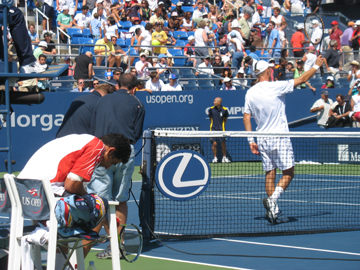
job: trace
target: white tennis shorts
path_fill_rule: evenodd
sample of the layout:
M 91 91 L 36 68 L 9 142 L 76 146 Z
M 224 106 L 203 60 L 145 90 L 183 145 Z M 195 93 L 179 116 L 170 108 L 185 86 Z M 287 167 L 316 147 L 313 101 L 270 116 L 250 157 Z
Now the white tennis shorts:
M 263 171 L 270 171 L 274 169 L 278 168 L 283 171 L 289 169 L 295 165 L 293 150 L 292 145 L 290 138 L 286 137 L 279 138 L 273 137 L 262 137 L 258 139 L 258 148 L 262 158 L 263 164 Z

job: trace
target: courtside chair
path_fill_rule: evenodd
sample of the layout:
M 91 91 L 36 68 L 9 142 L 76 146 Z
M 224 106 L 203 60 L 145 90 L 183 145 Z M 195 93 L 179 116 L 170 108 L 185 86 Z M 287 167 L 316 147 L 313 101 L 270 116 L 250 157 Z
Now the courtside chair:
M 77 264 L 77 270 L 85 270 L 84 255 L 82 245 L 82 238 L 78 237 L 64 238 L 58 238 L 57 228 L 58 224 L 55 214 L 56 199 L 53 193 L 49 179 L 43 179 L 37 184 L 39 195 L 38 195 L 43 201 L 48 203 L 48 208 L 41 208 L 45 213 L 49 215 L 49 238 L 47 244 L 47 270 L 54 270 L 56 263 L 56 251 L 58 243 L 69 243 L 69 253 L 71 266 Z M 11 227 L 10 232 L 9 251 L 8 270 L 20 270 L 20 260 L 22 252 L 21 247 L 21 237 L 24 235 L 23 230 L 24 216 L 18 186 L 21 186 L 26 183 L 26 180 L 16 180 L 15 176 L 11 174 L 5 174 L 4 179 L 11 203 L 12 209 L 11 224 L 16 224 Z M 108 214 L 110 227 L 110 242 L 113 258 L 117 258 L 112 261 L 112 270 L 120 270 L 120 259 L 116 218 L 116 212 L 115 207 L 119 202 L 109 202 Z M 42 269 L 40 247 L 35 245 L 35 269 Z M 19 190 L 26 190 L 24 187 Z M 25 191 L 27 197 L 29 193 Z M 36 183 L 34 179 L 32 183 Z

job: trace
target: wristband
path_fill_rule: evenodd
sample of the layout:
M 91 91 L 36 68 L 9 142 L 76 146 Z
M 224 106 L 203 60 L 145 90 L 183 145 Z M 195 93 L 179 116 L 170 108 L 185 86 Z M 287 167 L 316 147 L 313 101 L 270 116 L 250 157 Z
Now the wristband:
M 255 143 L 255 141 L 253 137 L 248 137 L 247 140 L 248 138 L 248 143 L 251 144 L 251 143 Z
M 320 67 L 318 65 L 314 65 L 313 68 L 315 68 L 317 71 Z

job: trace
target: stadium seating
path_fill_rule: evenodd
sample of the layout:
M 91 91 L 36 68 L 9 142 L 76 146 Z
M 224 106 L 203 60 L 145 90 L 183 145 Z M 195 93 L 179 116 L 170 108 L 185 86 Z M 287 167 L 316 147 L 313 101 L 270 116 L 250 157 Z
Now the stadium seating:
M 176 56 L 184 56 L 183 53 L 183 51 L 178 49 L 168 49 L 168 51 L 171 55 L 175 57 Z M 185 66 L 185 64 L 186 58 L 174 58 L 174 65 L 177 66 Z
M 193 13 L 194 12 L 194 8 L 190 6 L 182 6 L 182 10 L 185 12 L 189 12 Z
M 173 35 L 175 39 L 180 40 L 187 40 L 188 36 L 188 33 L 183 31 L 174 31 L 174 34 Z
M 84 37 L 91 38 L 92 38 L 92 35 L 90 29 L 86 28 L 84 29 L 83 29 L 82 33 Z
M 186 41 L 181 40 L 177 40 L 176 44 L 174 45 L 179 46 L 181 46 L 182 47 L 186 45 L 185 42 Z
M 199 87 L 207 87 L 211 88 L 214 87 L 214 84 L 212 80 L 211 81 L 205 80 L 198 80 L 198 83 Z
M 129 21 L 121 21 L 120 24 L 122 27 L 121 29 L 127 31 L 129 30 L 132 25 L 133 24 Z
M 94 44 L 94 40 L 90 38 L 79 38 L 79 44 L 85 45 L 88 44 Z M 94 47 L 90 46 L 80 46 L 79 51 L 80 54 L 84 54 L 85 52 L 90 50 L 90 51 L 94 49 Z

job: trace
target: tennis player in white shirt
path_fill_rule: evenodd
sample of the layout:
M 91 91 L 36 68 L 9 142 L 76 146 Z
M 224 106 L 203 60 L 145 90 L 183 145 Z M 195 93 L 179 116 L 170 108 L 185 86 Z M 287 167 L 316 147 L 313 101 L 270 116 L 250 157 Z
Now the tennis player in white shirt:
M 285 98 L 286 94 L 293 92 L 294 88 L 308 81 L 315 73 L 323 63 L 322 56 L 319 56 L 314 66 L 300 77 L 292 80 L 271 82 L 271 70 L 268 63 L 262 60 L 257 62 L 254 66 L 254 70 L 259 82 L 249 89 L 245 97 L 244 124 L 246 131 L 252 131 L 251 118 L 252 115 L 257 125 L 256 131 L 260 132 L 275 133 L 289 132 L 288 124 L 285 112 Z M 252 136 L 248 140 L 252 153 L 262 157 L 263 168 L 266 172 L 265 181 L 268 198 L 263 199 L 264 206 L 267 210 L 266 217 L 269 222 L 273 224 L 287 222 L 288 219 L 280 210 L 277 202 L 281 194 L 286 190 L 294 176 L 294 157 L 290 138 L 286 137 L 258 137 L 257 144 Z M 275 189 L 276 168 L 282 170 L 283 174 Z

